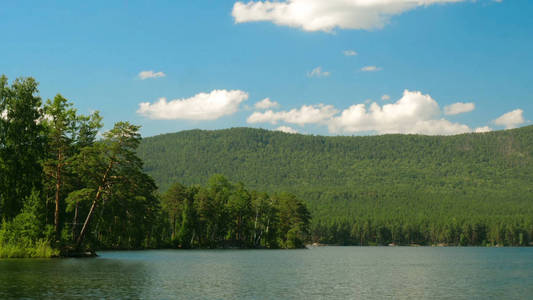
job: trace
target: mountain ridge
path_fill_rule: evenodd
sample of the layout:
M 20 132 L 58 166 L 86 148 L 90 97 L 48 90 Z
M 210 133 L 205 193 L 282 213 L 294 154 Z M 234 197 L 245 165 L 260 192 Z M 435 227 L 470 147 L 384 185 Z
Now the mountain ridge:
M 251 151 L 257 151 L 261 146 L 282 147 L 292 146 L 292 151 L 306 151 L 305 147 L 313 147 L 318 153 L 323 154 L 329 151 L 338 151 L 340 147 L 345 147 L 345 151 L 356 150 L 366 151 L 367 155 L 373 145 L 378 147 L 369 158 L 375 160 L 396 158 L 400 155 L 405 154 L 406 143 L 416 142 L 426 150 L 434 144 L 436 152 L 440 146 L 452 145 L 457 152 L 454 154 L 462 156 L 466 153 L 474 151 L 480 151 L 479 142 L 489 146 L 489 150 L 496 150 L 486 143 L 494 141 L 499 143 L 499 153 L 508 156 L 517 156 L 531 162 L 531 142 L 524 148 L 521 143 L 517 148 L 516 139 L 529 134 L 533 137 L 533 126 L 527 126 L 522 128 L 481 133 L 471 133 L 449 136 L 438 136 L 391 134 L 372 136 L 329 136 L 296 134 L 260 129 L 241 127 L 217 130 L 202 130 L 196 129 L 170 133 L 144 138 L 139 151 L 145 162 L 145 167 L 149 172 L 154 169 L 154 154 L 159 155 L 157 152 L 147 155 L 150 146 L 155 151 L 166 151 L 168 147 L 180 145 L 179 139 L 185 139 L 189 145 L 196 142 L 198 146 L 205 150 L 205 141 L 201 142 L 200 138 L 209 138 L 221 144 L 216 145 L 218 149 L 225 147 L 228 151 L 245 148 Z M 154 177 L 163 191 L 172 181 L 166 182 L 156 175 Z M 188 183 L 203 183 L 208 178 L 207 174 L 201 182 L 191 182 L 189 178 L 180 178 L 171 176 L 172 180 L 176 179 L 183 180 Z M 279 141 L 279 138 L 294 141 L 295 143 Z M 384 151 L 383 147 L 389 147 L 392 151 Z M 162 147 L 162 139 L 167 144 Z M 508 158 L 507 162 L 517 161 Z M 381 141 L 381 145 L 372 141 Z M 232 178 L 231 174 L 224 174 Z M 459 144 L 462 139 L 464 144 Z M 428 155 L 428 150 L 423 153 Z M 529 150 L 524 152 L 522 148 Z

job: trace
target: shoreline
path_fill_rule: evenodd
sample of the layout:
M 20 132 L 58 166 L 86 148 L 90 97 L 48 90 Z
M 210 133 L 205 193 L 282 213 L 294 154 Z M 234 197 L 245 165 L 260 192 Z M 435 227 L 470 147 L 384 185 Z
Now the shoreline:
M 282 248 L 270 249 L 272 248 L 197 248 L 191 249 L 169 248 L 136 249 L 108 249 L 85 252 L 78 252 L 65 255 L 58 255 L 46 257 L 30 257 L 26 256 L 16 257 L 17 256 L 9 257 L 1 257 L 0 261 L 4 260 L 31 259 L 64 259 L 73 258 L 77 259 L 94 258 L 100 257 L 99 252 L 130 252 L 153 251 L 159 251 L 163 250 L 174 251 L 185 251 L 189 252 L 202 251 L 224 251 L 241 250 L 245 251 L 262 250 L 285 250 L 289 251 L 300 250 L 312 250 L 318 248 L 338 247 L 339 248 L 417 248 L 495 248 L 493 249 L 499 248 L 503 249 L 510 248 L 533 248 L 533 246 L 466 246 L 448 245 L 444 246 L 432 245 L 398 245 L 394 246 L 382 245 L 336 245 L 328 244 L 314 245 L 310 244 L 303 248 L 290 249 Z

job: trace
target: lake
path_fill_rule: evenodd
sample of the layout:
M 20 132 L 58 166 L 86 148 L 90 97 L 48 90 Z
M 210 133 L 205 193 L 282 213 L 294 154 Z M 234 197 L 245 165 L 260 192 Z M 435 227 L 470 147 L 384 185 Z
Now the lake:
M 0 299 L 9 298 L 78 298 L 215 299 L 425 299 L 445 298 L 464 299 L 521 299 L 533 297 L 533 248 L 442 248 L 420 247 L 318 247 L 304 250 L 171 250 L 99 252 L 100 257 L 92 259 L 54 259 L 0 260 Z

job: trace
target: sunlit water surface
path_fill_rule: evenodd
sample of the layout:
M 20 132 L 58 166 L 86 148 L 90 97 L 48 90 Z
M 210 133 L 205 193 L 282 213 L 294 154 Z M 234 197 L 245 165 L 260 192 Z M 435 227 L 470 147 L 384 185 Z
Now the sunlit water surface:
M 196 250 L 190 251 L 176 250 L 100 252 L 100 257 L 94 259 L 0 260 L 0 299 L 11 298 L 57 299 L 61 298 L 156 299 L 311 299 L 434 299 L 438 298 L 469 299 L 522 299 L 533 298 L 533 248 L 439 248 L 379 247 L 320 247 L 304 250 Z

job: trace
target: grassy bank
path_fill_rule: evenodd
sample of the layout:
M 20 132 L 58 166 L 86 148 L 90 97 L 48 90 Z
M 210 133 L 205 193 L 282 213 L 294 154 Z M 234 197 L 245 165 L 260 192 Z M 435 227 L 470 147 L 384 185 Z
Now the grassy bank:
M 0 258 L 48 258 L 55 257 L 59 256 L 59 250 L 55 249 L 51 247 L 49 242 L 41 240 L 32 245 L 4 244 L 0 244 Z

